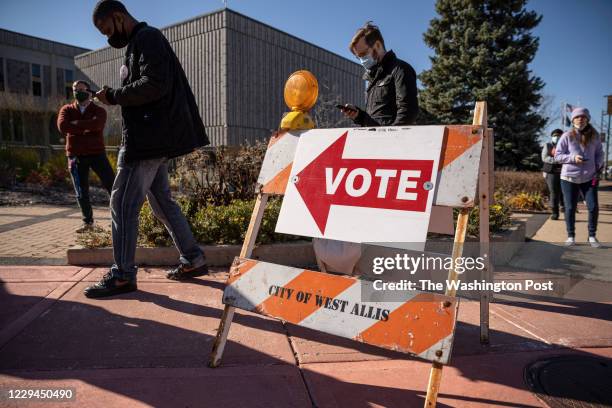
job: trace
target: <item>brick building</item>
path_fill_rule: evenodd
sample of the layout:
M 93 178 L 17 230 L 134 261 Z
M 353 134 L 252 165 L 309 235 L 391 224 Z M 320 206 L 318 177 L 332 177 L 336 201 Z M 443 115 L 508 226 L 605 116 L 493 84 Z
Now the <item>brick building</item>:
M 75 67 L 74 57 L 87 51 L 87 49 L 0 29 L 0 143 L 15 145 L 47 146 L 51 144 L 62 144 L 61 137 L 55 126 L 56 111 L 66 100 L 72 98 L 71 91 L 72 82 L 85 76 Z
M 363 106 L 365 85 L 362 79 L 363 69 L 359 64 L 243 15 L 226 8 L 166 27 L 161 30 L 168 39 L 182 64 L 193 90 L 205 125 L 213 146 L 224 145 L 234 145 L 266 139 L 270 134 L 270 130 L 278 127 L 282 114 L 288 110 L 283 99 L 283 89 L 285 81 L 292 72 L 303 69 L 312 71 L 319 81 L 319 106 L 315 107 L 315 113 L 322 125 L 336 125 L 342 118 L 334 103 L 352 103 Z M 123 61 L 124 51 L 108 47 L 75 56 L 76 66 L 100 89 L 104 84 L 115 88 L 120 84 L 119 71 Z M 110 119 L 109 131 L 116 134 L 119 123 Z M 353 35 L 346 32 L 347 43 Z M 145 21 L 147 16 L 135 16 Z
M 267 139 L 271 130 L 277 128 L 283 113 L 288 111 L 283 99 L 284 82 L 293 71 L 304 69 L 312 71 L 319 81 L 319 102 L 313 112 L 321 127 L 339 125 L 343 117 L 333 106 L 337 103 L 352 103 L 363 106 L 364 93 L 363 69 L 356 63 L 291 35 L 226 8 L 166 27 L 161 30 L 169 40 L 184 68 L 196 98 L 200 112 L 213 146 L 242 144 Z M 124 50 L 107 47 L 93 51 L 73 46 L 0 29 L 0 143 L 43 146 L 60 145 L 64 142 L 55 127 L 56 112 L 67 99 L 72 99 L 71 84 L 75 79 L 85 79 L 96 89 L 106 85 L 119 87 L 119 69 L 123 62 Z M 107 146 L 117 145 L 120 141 L 121 122 L 118 107 L 107 107 L 108 119 L 105 132 Z M 346 33 L 347 43 L 353 33 Z

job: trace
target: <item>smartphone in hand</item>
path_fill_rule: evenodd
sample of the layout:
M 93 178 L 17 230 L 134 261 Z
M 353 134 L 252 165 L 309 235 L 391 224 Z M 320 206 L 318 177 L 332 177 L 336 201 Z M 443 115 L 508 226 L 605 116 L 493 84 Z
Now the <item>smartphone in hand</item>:
M 336 107 L 337 108 L 343 111 L 348 111 L 357 112 L 357 109 L 351 105 L 350 104 L 346 104 L 342 105 L 343 104 L 337 104 Z

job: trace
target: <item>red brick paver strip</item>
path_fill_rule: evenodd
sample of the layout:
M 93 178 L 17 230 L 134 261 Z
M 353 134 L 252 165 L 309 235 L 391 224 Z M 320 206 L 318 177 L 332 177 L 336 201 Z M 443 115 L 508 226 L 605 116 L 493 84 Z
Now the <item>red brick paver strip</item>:
M 46 263 L 65 263 L 67 249 L 76 245 L 76 235 L 74 231 L 81 223 L 80 209 L 73 207 L 37 205 L 31 206 L 12 206 L 0 207 L 0 263 L 4 264 L 29 263 Z M 97 225 L 110 229 L 110 214 L 108 208 L 98 207 L 94 209 L 94 218 Z

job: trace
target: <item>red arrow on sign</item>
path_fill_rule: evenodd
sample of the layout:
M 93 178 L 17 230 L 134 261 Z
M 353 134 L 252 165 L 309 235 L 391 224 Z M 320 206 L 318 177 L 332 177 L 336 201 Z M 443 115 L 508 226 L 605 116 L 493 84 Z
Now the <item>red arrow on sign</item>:
M 325 232 L 331 205 L 336 205 L 406 211 L 422 212 L 426 210 L 428 195 L 434 185 L 430 184 L 434 160 L 342 159 L 348 131 L 341 136 L 293 178 L 293 182 L 322 234 Z

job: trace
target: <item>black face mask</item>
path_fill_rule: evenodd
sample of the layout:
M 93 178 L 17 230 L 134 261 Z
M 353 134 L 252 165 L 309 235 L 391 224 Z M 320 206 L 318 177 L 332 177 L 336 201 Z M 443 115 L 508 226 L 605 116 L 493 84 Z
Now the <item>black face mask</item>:
M 77 91 L 73 94 L 75 94 L 75 98 L 78 102 L 82 103 L 88 100 L 90 96 L 89 92 L 83 91 Z
M 125 31 L 121 33 L 118 31 L 116 23 L 114 19 L 113 20 L 114 31 L 107 41 L 110 46 L 114 48 L 122 48 L 128 45 L 129 41 L 128 37 Z

